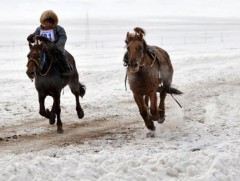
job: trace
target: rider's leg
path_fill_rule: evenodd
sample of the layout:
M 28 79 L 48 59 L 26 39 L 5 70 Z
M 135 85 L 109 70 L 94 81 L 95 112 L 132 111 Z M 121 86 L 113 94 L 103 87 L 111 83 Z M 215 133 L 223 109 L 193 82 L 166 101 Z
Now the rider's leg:
M 61 64 L 63 68 L 61 75 L 64 76 L 69 76 L 71 75 L 71 71 L 68 63 L 67 62 L 65 57 L 62 51 L 56 51 L 55 54 L 57 58 L 57 59 Z

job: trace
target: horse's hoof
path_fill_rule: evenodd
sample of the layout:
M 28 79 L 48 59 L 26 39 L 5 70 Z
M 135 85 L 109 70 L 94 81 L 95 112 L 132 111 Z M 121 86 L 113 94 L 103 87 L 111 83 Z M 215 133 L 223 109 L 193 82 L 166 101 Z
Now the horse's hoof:
M 50 113 L 49 109 L 46 109 L 45 113 L 46 111 L 45 115 L 46 113 L 45 117 L 49 119 L 50 115 Z
M 49 120 L 49 124 L 51 125 L 55 124 L 55 117 L 56 117 L 54 113 L 50 112 L 47 108 L 46 113 L 47 117 Z
M 49 119 L 49 124 L 51 125 L 55 124 L 55 114 L 50 114 Z
M 153 125 L 149 126 L 146 127 L 151 131 L 155 131 L 156 127 Z
M 157 121 L 160 125 L 161 124 L 165 121 L 165 116 L 161 118 Z
M 58 128 L 57 131 L 57 133 L 61 134 L 65 132 L 64 131 L 62 128 Z
M 159 124 L 162 124 L 165 120 L 165 111 L 159 111 L 159 117 L 161 117 L 157 120 Z
M 55 124 L 55 119 L 49 119 L 49 124 L 51 125 Z
M 148 130 L 150 131 L 146 134 L 146 137 L 155 137 L 155 132 L 153 131 Z
M 77 111 L 78 118 L 81 119 L 84 117 L 84 113 L 83 110 L 79 110 L 81 111 Z

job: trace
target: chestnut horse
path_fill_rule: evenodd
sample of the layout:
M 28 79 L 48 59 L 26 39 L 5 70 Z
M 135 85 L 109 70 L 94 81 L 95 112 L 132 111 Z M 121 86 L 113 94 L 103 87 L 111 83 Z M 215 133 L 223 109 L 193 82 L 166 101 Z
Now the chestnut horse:
M 72 92 L 75 96 L 76 102 L 76 109 L 79 119 L 84 118 L 84 113 L 81 107 L 79 100 L 79 96 L 83 97 L 85 93 L 85 86 L 79 82 L 79 78 L 74 59 L 72 55 L 66 51 L 64 53 L 68 62 L 72 68 L 72 75 L 68 77 L 62 77 L 60 72 L 61 68 L 57 60 L 54 56 L 54 44 L 44 37 L 40 36 L 35 36 L 35 44 L 33 44 L 29 40 L 29 45 L 30 51 L 28 55 L 27 71 L 26 72 L 30 79 L 33 80 L 35 77 L 35 86 L 38 93 L 39 103 L 40 107 L 39 114 L 49 119 L 49 122 L 51 125 L 55 123 L 55 118 L 57 115 L 57 132 L 62 133 L 63 131 L 62 126 L 62 122 L 60 116 L 61 111 L 60 104 L 60 98 L 62 89 L 68 84 Z M 53 103 L 51 111 L 45 108 L 45 100 L 46 96 L 53 96 Z M 45 60 L 45 64 L 42 65 L 41 59 L 42 60 L 41 56 L 43 56 L 44 51 L 46 56 Z
M 131 33 L 127 32 L 126 38 L 125 43 L 126 41 L 127 52 L 124 57 L 124 60 L 127 67 L 127 75 L 130 87 L 133 93 L 134 99 L 139 109 L 141 115 L 144 120 L 146 126 L 149 130 L 154 131 L 155 127 L 153 121 L 158 121 L 159 123 L 163 123 L 165 119 L 165 98 L 167 93 L 171 94 L 181 94 L 182 92 L 176 89 L 171 87 L 172 80 L 173 74 L 173 67 L 171 63 L 170 57 L 166 51 L 156 46 L 148 46 L 146 42 L 143 37 L 145 35 L 145 31 L 141 28 L 138 27 L 134 28 L 135 33 Z M 159 105 L 157 105 L 157 92 L 160 92 L 160 100 Z M 150 108 L 148 105 L 150 99 Z

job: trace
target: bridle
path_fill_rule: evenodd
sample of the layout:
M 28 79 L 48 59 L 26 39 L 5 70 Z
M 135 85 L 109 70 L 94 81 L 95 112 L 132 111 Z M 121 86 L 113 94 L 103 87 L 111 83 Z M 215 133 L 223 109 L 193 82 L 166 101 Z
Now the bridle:
M 142 50 L 140 51 L 144 51 L 142 53 L 142 57 L 140 58 L 140 62 L 144 62 L 139 65 L 141 67 L 149 67 L 149 68 L 153 67 L 153 66 L 157 60 L 159 62 L 159 60 L 157 56 L 154 52 L 150 51 L 149 48 L 146 47 Z M 150 65 L 146 65 L 143 60 L 144 56 L 144 54 L 147 54 L 150 58 L 151 59 L 153 60 L 151 64 Z M 125 61 L 124 66 L 128 66 L 130 65 L 129 61 L 128 63 L 126 62 Z M 126 48 L 130 47 L 129 46 L 128 43 L 125 47 Z M 157 64 L 160 65 L 159 63 Z
M 38 60 L 34 58 L 29 58 L 28 61 L 27 66 L 28 66 L 30 62 L 34 62 L 39 69 L 40 67 L 41 58 L 39 56 Z M 40 69 L 39 74 L 42 76 L 46 76 L 49 72 L 51 68 L 52 64 L 52 60 L 50 60 L 50 64 L 46 72 L 44 73 L 42 73 Z M 41 54 L 44 53 L 42 49 Z
M 145 35 L 145 31 L 138 27 L 135 28 L 134 29 L 135 33 L 134 35 L 129 33 L 128 31 L 127 36 L 127 37 L 125 41 L 126 45 L 126 48 L 130 47 L 129 46 L 129 42 L 137 39 L 139 42 L 139 40 L 136 36 L 140 38 L 143 45 L 142 54 L 141 61 L 139 62 L 144 62 L 143 60 L 144 54 L 147 54 L 151 60 L 153 60 L 151 64 L 149 65 L 144 64 L 146 63 L 141 63 L 141 64 L 137 66 L 144 67 L 153 67 L 153 66 L 157 61 L 159 77 L 162 77 L 163 79 L 163 80 L 167 81 L 167 80 L 162 72 L 160 71 L 161 65 L 159 57 L 155 54 L 154 50 L 153 50 L 148 46 L 147 45 L 144 39 L 143 40 L 143 35 Z M 171 91 L 170 92 L 170 87 L 167 87 L 165 86 L 166 89 L 168 89 L 169 93 L 175 101 L 176 101 L 178 105 L 182 108 L 182 107 L 178 101 L 174 98 Z M 132 65 L 128 62 L 130 61 L 125 59 L 129 57 L 124 56 L 124 66 L 130 66 Z M 127 73 L 126 71 L 125 82 L 125 90 L 127 90 L 126 82 L 127 80 Z M 162 84 L 161 87 L 161 89 L 164 88 L 164 84 Z
M 142 60 L 139 62 L 144 62 L 140 64 L 139 67 L 143 67 L 152 68 L 156 61 L 157 61 L 159 70 L 159 76 L 160 74 L 160 61 L 157 56 L 156 54 L 155 54 L 147 48 L 147 46 L 146 44 L 146 48 L 145 46 L 143 46 L 144 48 L 140 51 L 142 51 L 142 56 L 140 60 Z M 145 54 L 147 54 L 150 58 L 151 59 L 153 60 L 151 64 L 152 65 L 146 65 L 144 61 L 143 60 Z M 125 90 L 127 90 L 127 84 L 126 86 L 127 78 L 127 73 L 126 71 L 125 80 Z M 125 66 L 129 66 L 130 64 L 129 62 L 125 62 L 124 65 Z M 129 41 L 125 47 L 126 48 L 130 47 L 129 46 Z
M 32 60 L 39 68 L 39 61 L 34 58 L 32 58 L 28 59 L 27 67 Z

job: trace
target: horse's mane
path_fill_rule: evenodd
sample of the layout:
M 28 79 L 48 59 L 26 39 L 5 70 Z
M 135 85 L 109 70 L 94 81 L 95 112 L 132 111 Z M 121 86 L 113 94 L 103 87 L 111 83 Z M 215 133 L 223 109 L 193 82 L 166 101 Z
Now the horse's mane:
M 129 33 L 128 31 L 127 37 L 125 41 L 125 42 L 127 46 L 129 42 L 132 41 L 142 41 L 145 49 L 146 47 L 147 49 L 147 44 L 144 38 L 142 37 L 146 35 L 145 29 L 144 31 L 143 29 L 139 27 L 135 27 L 134 29 L 134 33 Z
M 135 27 L 134 29 L 135 33 L 140 34 L 140 33 L 144 35 L 146 34 L 145 31 L 144 29 L 143 31 L 143 29 L 139 27 Z

